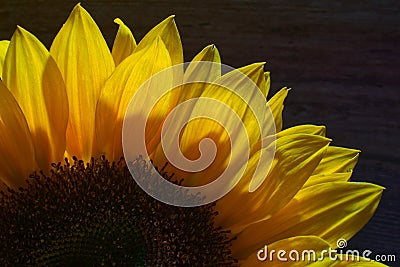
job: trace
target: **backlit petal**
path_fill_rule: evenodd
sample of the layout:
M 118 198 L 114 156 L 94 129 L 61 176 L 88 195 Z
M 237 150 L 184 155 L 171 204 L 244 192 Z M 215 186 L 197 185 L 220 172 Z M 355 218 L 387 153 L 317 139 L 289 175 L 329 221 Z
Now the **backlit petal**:
M 276 131 L 279 132 L 282 130 L 282 124 L 283 126 L 282 119 L 282 113 L 284 106 L 284 101 L 290 89 L 286 88 L 283 88 L 278 92 L 268 101 L 268 105 L 269 105 L 274 117 L 275 121 Z
M 297 134 L 309 134 L 325 136 L 326 132 L 326 127 L 324 126 L 319 126 L 307 124 L 305 125 L 300 125 L 291 127 L 281 131 L 281 132 L 278 133 L 278 136 L 284 135 Z
M 148 79 L 158 72 L 171 66 L 171 60 L 164 44 L 159 37 L 152 45 L 143 50 L 136 51 L 119 65 L 105 85 L 101 93 L 97 107 L 96 114 L 96 132 L 99 150 L 101 154 L 105 154 L 109 158 L 117 160 L 122 156 L 122 122 L 125 116 L 126 110 L 133 96 L 139 87 Z M 157 130 L 159 125 L 148 123 Z M 158 105 L 159 110 L 161 113 L 161 106 Z M 140 107 L 137 107 L 137 111 L 140 112 Z M 147 95 L 151 98 L 151 92 Z M 145 98 L 142 104 L 146 104 Z
M 3 75 L 3 80 L 5 84 L 13 94 L 23 112 L 29 127 L 34 142 L 36 159 L 39 166 L 42 170 L 49 170 L 50 163 L 62 160 L 66 144 L 65 136 L 68 118 L 68 103 L 66 91 L 62 76 L 54 60 L 43 44 L 34 36 L 20 27 L 18 27 L 11 40 L 4 64 Z
M 256 177 L 256 182 L 261 184 L 259 188 L 252 193 L 248 192 L 250 181 L 244 177 L 231 192 L 217 202 L 217 209 L 220 214 L 216 218 L 217 224 L 230 229 L 235 233 L 239 232 L 247 225 L 270 217 L 288 203 L 301 188 L 312 173 L 319 162 L 330 141 L 330 139 L 316 135 L 299 134 L 293 135 L 283 136 L 277 139 L 276 151 L 273 165 L 267 176 L 261 177 Z
M 276 242 L 275 241 L 293 236 L 304 235 L 314 235 L 319 236 L 335 247 L 338 239 L 341 238 L 348 240 L 366 224 L 373 214 L 379 202 L 383 188 L 374 184 L 361 183 L 335 182 L 333 183 L 324 183 L 302 189 L 286 206 L 269 219 L 255 223 L 247 228 L 238 235 L 238 238 L 233 245 L 233 251 L 239 251 L 245 254 L 250 253 L 266 243 Z M 260 231 L 260 229 L 274 229 L 271 231 Z
M 37 166 L 35 160 L 34 146 L 28 126 L 24 116 L 14 97 L 1 80 L 0 83 L 0 137 L 0 180 L 6 183 L 8 186 L 16 188 L 16 187 L 23 186 L 30 173 L 36 170 Z
M 96 24 L 85 9 L 79 5 L 76 5 L 68 19 L 55 38 L 50 50 L 58 65 L 65 81 L 68 96 L 69 106 L 69 121 L 67 131 L 67 150 L 70 155 L 74 155 L 83 160 L 88 161 L 95 150 L 95 111 L 97 102 L 103 85 L 114 69 L 114 62 L 106 43 L 99 29 Z
M 170 55 L 171 59 L 173 65 L 183 63 L 183 50 L 179 33 L 174 20 L 174 14 L 161 22 L 148 32 L 145 36 L 139 43 L 137 49 L 138 50 L 144 49 L 147 46 L 151 45 L 155 41 L 158 36 L 160 36 L 168 51 Z
M 125 58 L 132 54 L 134 50 L 137 46 L 136 42 L 129 28 L 123 23 L 121 19 L 118 18 L 113 21 L 119 25 L 119 27 L 112 49 L 112 54 L 115 64 L 115 66 L 119 65 Z
M 202 81 L 203 82 L 212 82 L 221 76 L 221 62 L 219 53 L 215 45 L 210 45 L 206 47 L 195 56 L 189 64 L 184 74 L 184 82 Z M 188 99 L 200 96 L 204 89 L 206 84 L 200 83 L 194 83 L 193 86 L 187 85 L 182 94 L 184 94 L 184 99 Z M 214 64 L 207 64 L 206 62 L 216 63 Z
M 5 56 L 6 55 L 9 44 L 10 41 L 6 40 L 2 40 L 1 42 L 0 40 L 0 80 L 2 77 L 2 72 Z
M 342 173 L 322 174 L 318 174 L 310 176 L 310 177 L 304 185 L 303 188 L 309 187 L 314 185 L 329 182 L 345 182 L 349 180 L 351 178 L 352 172 L 346 172 Z
M 265 75 L 265 85 L 262 90 L 262 91 L 266 98 L 268 94 L 269 93 L 271 80 L 270 77 L 270 72 L 266 72 L 264 73 Z
M 328 174 L 338 172 L 349 172 L 353 170 L 358 160 L 359 150 L 330 146 L 326 151 L 323 158 L 318 166 L 315 170 L 313 174 Z
M 192 120 L 186 118 L 187 123 L 181 132 L 180 147 L 183 154 L 187 159 L 194 160 L 198 159 L 200 155 L 199 145 L 200 141 L 208 138 L 213 140 L 216 147 L 217 155 L 207 169 L 195 173 L 182 171 L 172 166 L 168 168 L 168 172 L 173 172 L 179 177 L 184 178 L 185 185 L 204 185 L 214 180 L 224 172 L 230 161 L 239 169 L 242 167 L 244 157 L 246 157 L 246 148 L 249 149 L 250 154 L 255 151 L 255 147 L 259 142 L 261 138 L 260 128 L 262 125 L 263 121 L 258 122 L 253 111 L 267 112 L 265 100 L 257 85 L 265 82 L 265 78 L 263 68 L 264 63 L 257 63 L 229 72 L 218 79 L 212 84 L 206 87 L 200 97 L 202 101 L 196 102 L 195 106 L 190 108 L 187 113 L 187 117 L 193 118 L 207 111 L 207 115 L 217 119 L 218 123 L 216 121 L 206 118 L 200 118 Z M 232 137 L 235 141 L 230 140 L 228 133 L 226 129 L 232 129 Z M 231 145 L 235 153 L 235 157 L 231 159 Z M 243 124 L 247 134 L 240 130 Z M 244 96 L 248 99 L 242 99 L 238 95 Z M 218 106 L 216 102 L 224 103 Z M 266 119 L 266 116 L 261 116 L 261 119 Z M 238 152 L 243 150 L 243 154 Z M 161 158 L 159 162 L 164 161 Z

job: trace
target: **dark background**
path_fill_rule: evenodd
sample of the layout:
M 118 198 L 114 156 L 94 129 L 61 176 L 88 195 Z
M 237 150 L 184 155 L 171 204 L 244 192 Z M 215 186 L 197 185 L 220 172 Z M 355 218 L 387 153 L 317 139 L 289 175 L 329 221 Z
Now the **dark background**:
M 214 43 L 220 51 L 223 63 L 238 67 L 254 62 L 267 61 L 267 68 L 272 74 L 272 93 L 284 86 L 292 87 L 284 112 L 284 127 L 308 123 L 327 125 L 327 135 L 334 139 L 333 144 L 363 150 L 352 180 L 369 181 L 386 187 L 381 203 L 375 215 L 363 230 L 358 233 L 348 244 L 348 248 L 372 250 L 376 254 L 396 254 L 399 265 L 400 257 L 399 193 L 400 148 L 398 137 L 400 133 L 399 115 L 400 92 L 398 87 L 400 83 L 399 65 L 400 53 L 400 4 L 394 0 L 378 1 L 333 1 L 329 0 L 311 1 L 300 0 L 282 1 L 211 1 L 191 2 L 182 0 L 176 1 L 82 1 L 82 5 L 90 12 L 111 46 L 117 27 L 112 20 L 119 16 L 132 30 L 137 40 L 141 39 L 148 30 L 170 14 L 175 14 L 184 47 L 185 59 L 189 60 L 206 45 Z M 48 47 L 75 4 L 74 1 L 27 0 L 3 1 L 0 7 L 0 39 L 10 39 L 17 24 L 32 32 Z

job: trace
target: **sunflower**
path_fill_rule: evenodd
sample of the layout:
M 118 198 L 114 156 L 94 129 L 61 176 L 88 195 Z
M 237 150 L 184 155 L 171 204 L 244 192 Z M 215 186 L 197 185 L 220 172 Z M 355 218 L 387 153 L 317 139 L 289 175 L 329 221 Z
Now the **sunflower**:
M 17 28 L 10 41 L 0 41 L 0 130 L 2 138 L 0 142 L 1 214 L 2 219 L 0 235 L 2 246 L 0 257 L 2 264 L 45 265 L 209 266 L 264 266 L 258 257 L 261 249 L 267 245 L 269 250 L 314 250 L 318 252 L 338 247 L 337 240 L 343 238 L 348 240 L 364 226 L 373 214 L 379 202 L 383 188 L 374 184 L 349 182 L 359 154 L 358 150 L 330 146 L 331 140 L 325 137 L 325 126 L 302 125 L 282 130 L 282 109 L 289 89 L 283 88 L 266 102 L 270 84 L 269 72 L 264 72 L 264 63 L 256 63 L 238 69 L 257 86 L 244 88 L 240 80 L 231 86 L 242 91 L 254 103 L 259 103 L 255 110 L 266 109 L 271 118 L 263 123 L 274 132 L 264 136 L 256 125 L 256 114 L 235 93 L 222 87 L 200 83 L 185 84 L 176 88 L 156 101 L 145 127 L 146 146 L 151 162 L 137 154 L 136 160 L 124 161 L 123 130 L 131 99 L 143 84 L 159 72 L 183 64 L 183 49 L 173 15 L 156 26 L 137 44 L 129 28 L 119 19 L 115 20 L 119 27 L 111 52 L 92 17 L 78 3 L 56 36 L 49 51 L 36 37 L 21 27 Z M 250 147 L 248 164 L 244 167 L 235 155 L 230 152 L 229 133 L 219 122 L 205 118 L 190 121 L 178 132 L 180 149 L 186 158 L 194 160 L 202 156 L 198 146 L 201 140 L 209 138 L 213 140 L 218 152 L 214 161 L 208 168 L 195 173 L 177 168 L 163 152 L 160 134 L 167 115 L 179 105 L 192 98 L 213 98 L 233 110 L 243 122 L 248 140 L 242 143 Z M 159 175 L 177 186 L 199 186 L 212 181 L 221 174 L 228 164 L 236 165 L 236 170 L 243 169 L 243 173 L 229 192 L 214 202 L 189 208 L 172 206 L 156 200 L 144 192 L 130 176 L 147 178 Z M 233 72 L 222 73 L 220 68 L 211 67 L 199 72 L 195 62 L 208 62 L 221 65 L 219 52 L 213 44 L 198 53 L 188 67 L 173 72 L 166 83 L 172 84 L 180 77 L 186 79 L 194 73 L 205 75 L 208 81 L 223 80 Z M 268 140 L 275 150 L 270 166 L 261 175 L 257 170 L 263 139 Z M 326 256 L 314 264 L 321 266 L 362 265 L 377 266 L 381 264 L 359 257 L 357 262 L 346 262 Z M 139 114 L 153 95 L 149 93 L 131 109 Z M 267 264 L 304 266 L 311 263 L 307 261 L 275 261 Z M 220 108 L 217 112 L 227 122 L 232 118 Z M 183 197 L 194 197 L 182 191 Z M 216 109 L 206 105 L 207 110 Z

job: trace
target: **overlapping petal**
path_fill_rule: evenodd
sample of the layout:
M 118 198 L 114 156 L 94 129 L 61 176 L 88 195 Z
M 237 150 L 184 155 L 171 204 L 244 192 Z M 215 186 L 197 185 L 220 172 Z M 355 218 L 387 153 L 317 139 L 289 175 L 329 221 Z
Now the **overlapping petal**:
M 266 105 L 259 87 L 265 86 L 265 77 L 263 69 L 263 63 L 257 63 L 227 73 L 214 81 L 214 82 L 203 87 L 204 89 L 200 96 L 202 101 L 198 102 L 185 113 L 187 123 L 180 134 L 180 149 L 185 157 L 191 160 L 197 160 L 200 156 L 200 151 L 198 147 L 201 141 L 207 139 L 212 139 L 216 146 L 217 154 L 211 165 L 204 170 L 195 173 L 183 171 L 177 168 L 172 167 L 167 170 L 173 172 L 178 176 L 184 178 L 185 185 L 204 185 L 214 180 L 222 174 L 230 161 L 235 162 L 237 169 L 241 169 L 247 146 L 245 142 L 249 142 L 250 154 L 256 151 L 255 147 L 259 144 L 261 137 L 260 125 L 263 121 L 258 122 L 253 110 L 267 112 Z M 196 118 L 197 114 L 201 114 L 205 110 L 209 111 L 208 115 L 214 118 L 218 118 L 217 121 L 207 118 L 190 119 Z M 243 154 L 237 153 L 235 158 L 231 158 L 231 150 L 243 150 Z M 233 112 L 240 120 L 239 124 L 237 120 L 232 120 Z M 231 129 L 235 136 L 230 136 L 226 129 Z M 246 135 L 241 130 L 242 123 L 246 130 Z M 166 162 L 165 157 L 155 162 Z M 244 94 L 248 99 L 241 99 Z M 223 105 L 217 105 L 217 103 L 223 103 Z M 267 119 L 264 116 L 260 119 Z
M 19 26 L 11 39 L 5 59 L 3 71 L 3 80 L 7 87 L 13 94 L 23 112 L 29 127 L 35 148 L 35 156 L 39 167 L 43 170 L 48 170 L 50 167 L 50 163 L 62 160 L 66 145 L 65 134 L 68 118 L 68 104 L 65 86 L 60 72 L 55 62 L 43 44 L 34 36 Z
M 37 168 L 35 156 L 34 144 L 26 121 L 22 111 L 11 93 L 1 80 L 0 82 L 0 136 L 0 183 L 3 182 L 8 186 L 16 188 L 15 187 L 23 186 L 30 173 Z
M 233 245 L 233 250 L 238 252 L 241 257 L 251 253 L 259 247 L 266 243 L 271 243 L 281 239 L 302 235 L 315 235 L 324 239 L 335 248 L 338 239 L 341 238 L 348 240 L 366 224 L 373 214 L 379 202 L 383 188 L 374 184 L 362 183 L 334 182 L 332 183 L 324 183 L 302 189 L 296 195 L 289 203 L 275 214 L 271 218 L 254 223 L 238 234 L 237 240 Z M 260 231 L 260 229 L 273 229 L 273 231 Z
M 2 72 L 4 61 L 9 44 L 10 41 L 6 40 L 1 40 L 0 43 L 0 80 L 2 77 Z
M 145 47 L 150 45 L 160 36 L 167 49 L 170 55 L 171 60 L 173 65 L 179 64 L 183 63 L 183 50 L 181 41 L 179 33 L 174 20 L 174 16 L 172 15 L 161 22 L 148 32 L 144 37 L 139 43 L 136 49 L 138 51 L 145 48 Z
M 136 51 L 119 65 L 105 85 L 101 93 L 98 103 L 96 113 L 96 130 L 99 152 L 105 155 L 111 159 L 118 160 L 122 155 L 122 124 L 126 110 L 132 98 L 139 87 L 148 79 L 158 72 L 171 66 L 171 61 L 169 53 L 160 37 L 154 41 L 152 45 L 142 50 Z M 167 106 L 157 105 L 160 118 L 166 112 L 161 110 Z M 143 97 L 143 104 L 146 105 L 146 99 Z M 140 107 L 136 107 L 139 114 L 140 112 Z M 154 129 L 155 122 L 150 124 Z M 148 93 L 148 98 L 152 95 Z
M 275 122 L 276 130 L 276 132 L 280 132 L 282 129 L 283 124 L 282 119 L 282 113 L 284 106 L 284 100 L 285 100 L 290 89 L 286 88 L 283 88 L 272 97 L 268 102 L 268 104 L 273 114 Z
M 86 10 L 78 4 L 73 10 L 68 19 L 55 38 L 51 47 L 50 51 L 57 63 L 65 81 L 69 105 L 69 119 L 67 131 L 67 151 L 68 153 L 86 161 L 90 160 L 90 156 L 96 156 L 95 136 L 95 115 L 96 105 L 100 95 L 101 89 L 106 81 L 114 70 L 114 61 L 107 45 L 98 27 Z
M 128 27 L 123 23 L 121 19 L 118 18 L 113 21 L 119 25 L 119 28 L 115 39 L 113 45 L 112 50 L 112 54 L 115 64 L 115 66 L 119 65 L 125 58 L 132 54 L 135 49 L 137 45 L 132 33 Z
M 269 218 L 286 205 L 301 188 L 310 176 L 320 161 L 331 139 L 316 135 L 302 134 L 282 136 L 276 140 L 276 151 L 273 164 L 270 171 L 266 177 L 255 177 L 263 182 L 256 191 L 250 193 L 248 190 L 251 182 L 248 177 L 243 177 L 234 189 L 228 194 L 217 202 L 217 209 L 220 215 L 215 219 L 221 226 L 231 229 L 233 233 L 238 233 L 244 229 L 249 224 Z
M 285 129 L 278 133 L 278 137 L 279 136 L 294 134 L 308 134 L 325 136 L 326 132 L 326 128 L 325 126 L 321 126 L 306 124 L 304 125 L 300 125 L 292 127 Z
M 327 149 L 321 162 L 315 170 L 313 174 L 327 174 L 343 172 L 352 172 L 357 162 L 360 151 L 359 150 L 332 146 Z

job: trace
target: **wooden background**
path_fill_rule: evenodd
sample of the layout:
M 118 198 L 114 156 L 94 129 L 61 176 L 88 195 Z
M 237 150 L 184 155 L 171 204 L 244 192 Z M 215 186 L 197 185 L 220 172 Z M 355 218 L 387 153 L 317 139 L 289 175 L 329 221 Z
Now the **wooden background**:
M 400 4 L 394 0 L 354 1 L 306 0 L 274 1 L 249 0 L 192 2 L 181 0 L 167 1 L 82 1 L 82 5 L 91 13 L 103 32 L 110 45 L 117 29 L 112 19 L 119 16 L 133 31 L 136 39 L 140 39 L 154 25 L 171 14 L 175 14 L 184 47 L 185 59 L 189 60 L 206 45 L 213 43 L 218 47 L 224 63 L 237 67 L 254 62 L 267 61 L 267 68 L 272 72 L 272 88 L 274 92 L 284 85 L 293 88 L 287 101 L 284 116 L 285 127 L 306 123 L 323 124 L 327 126 L 327 135 L 335 140 L 332 144 L 361 149 L 362 154 L 352 179 L 377 183 L 387 188 L 377 212 L 368 225 L 349 242 L 349 248 L 370 249 L 376 254 L 396 254 L 400 263 L 399 187 L 400 147 L 398 139 L 400 132 L 399 118 L 400 110 L 399 66 L 400 54 Z M 18 24 L 32 32 L 48 47 L 75 4 L 74 1 L 27 0 L 3 1 L 0 7 L 0 39 L 9 39 Z

